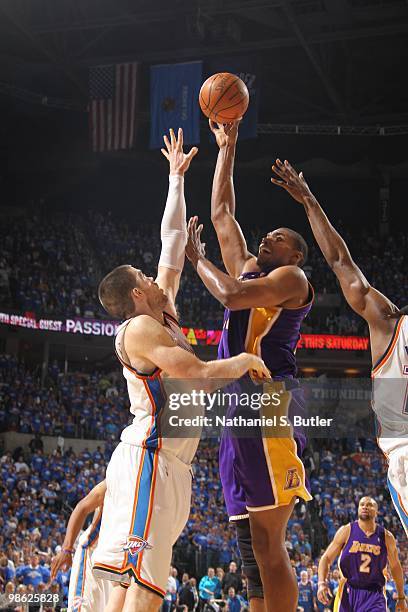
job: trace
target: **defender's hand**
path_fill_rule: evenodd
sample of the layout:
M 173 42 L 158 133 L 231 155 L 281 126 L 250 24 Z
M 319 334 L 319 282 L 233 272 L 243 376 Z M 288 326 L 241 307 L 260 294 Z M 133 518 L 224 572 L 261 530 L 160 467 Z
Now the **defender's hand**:
M 50 581 L 54 581 L 59 570 L 67 571 L 72 565 L 72 553 L 67 552 L 62 549 L 52 560 L 51 564 L 51 568 Z
M 396 612 L 406 612 L 408 609 L 405 598 L 404 600 L 400 600 L 396 602 L 396 609 L 395 607 Z
M 169 162 L 170 166 L 170 175 L 179 175 L 183 176 L 190 166 L 191 161 L 198 151 L 197 147 L 193 147 L 187 155 L 183 151 L 183 130 L 179 127 L 177 141 L 173 129 L 169 129 L 170 137 L 170 142 L 166 134 L 163 137 L 166 149 L 162 148 L 161 151 Z
M 216 139 L 216 141 L 219 147 L 222 148 L 228 145 L 235 145 L 237 141 L 238 135 L 238 130 L 241 118 L 234 122 L 223 124 L 219 124 L 209 119 L 209 126 Z
M 280 159 L 276 159 L 275 165 L 272 165 L 272 169 L 279 178 L 272 177 L 271 179 L 272 183 L 281 187 L 287 191 L 296 201 L 302 204 L 306 204 L 309 199 L 314 199 L 314 197 L 304 178 L 303 173 L 298 174 L 286 159 L 283 164 Z
M 201 233 L 203 229 L 203 225 L 201 224 L 197 226 L 198 221 L 198 217 L 197 216 L 190 218 L 187 228 L 188 237 L 185 251 L 187 257 L 195 268 L 199 259 L 205 257 L 205 243 L 201 243 Z
M 267 380 L 271 380 L 271 374 L 264 362 L 260 357 L 256 355 L 248 354 L 248 361 L 249 359 L 248 367 L 248 371 L 249 375 L 253 382 L 259 384 Z

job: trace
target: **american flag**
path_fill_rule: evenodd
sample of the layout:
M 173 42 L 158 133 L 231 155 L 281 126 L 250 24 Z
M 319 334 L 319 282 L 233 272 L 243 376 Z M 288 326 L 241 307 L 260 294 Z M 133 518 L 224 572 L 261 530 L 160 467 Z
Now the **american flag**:
M 98 152 L 132 148 L 134 140 L 137 63 L 123 63 L 91 67 L 90 72 L 90 110 L 89 114 L 90 124 L 90 133 L 93 151 Z

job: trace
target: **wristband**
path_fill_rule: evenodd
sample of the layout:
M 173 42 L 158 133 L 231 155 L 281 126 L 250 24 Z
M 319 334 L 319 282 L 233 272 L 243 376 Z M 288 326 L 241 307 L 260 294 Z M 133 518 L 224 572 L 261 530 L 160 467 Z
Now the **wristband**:
M 397 597 L 397 601 L 405 601 L 406 599 L 406 597 L 404 596 L 402 597 Z
M 66 553 L 73 554 L 73 552 L 74 552 L 72 548 L 62 548 L 62 552 Z
M 327 580 L 323 581 L 319 581 L 318 583 L 318 586 L 322 585 L 326 585 L 327 587 L 328 582 L 327 584 Z

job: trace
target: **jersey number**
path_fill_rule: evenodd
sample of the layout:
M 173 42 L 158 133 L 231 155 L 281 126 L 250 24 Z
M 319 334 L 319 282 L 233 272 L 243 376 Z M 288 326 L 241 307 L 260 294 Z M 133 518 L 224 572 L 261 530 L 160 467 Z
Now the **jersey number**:
M 359 571 L 363 573 L 369 573 L 370 571 L 371 556 L 366 554 L 361 554 L 361 564 L 359 568 Z

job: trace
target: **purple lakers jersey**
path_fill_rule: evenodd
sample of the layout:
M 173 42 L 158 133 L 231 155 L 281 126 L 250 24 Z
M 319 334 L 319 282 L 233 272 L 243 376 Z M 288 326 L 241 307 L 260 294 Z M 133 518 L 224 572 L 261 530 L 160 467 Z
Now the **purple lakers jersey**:
M 291 378 L 296 376 L 297 371 L 295 354 L 298 341 L 300 337 L 300 327 L 303 320 L 310 311 L 313 300 L 313 288 L 309 285 L 309 299 L 306 305 L 296 308 L 285 308 L 281 307 L 267 308 L 254 308 L 235 311 L 225 309 L 223 328 L 218 353 L 218 359 L 227 358 L 244 352 L 260 355 L 271 372 L 273 378 Z M 266 273 L 252 272 L 241 275 L 240 280 L 260 278 Z
M 348 540 L 339 557 L 339 567 L 342 575 L 352 587 L 359 589 L 376 590 L 382 589 L 385 584 L 385 578 L 384 573 L 387 563 L 387 550 L 385 540 L 385 531 L 382 526 L 377 525 L 375 532 L 368 537 L 359 526 L 358 521 L 354 521 L 351 525 L 350 535 Z

